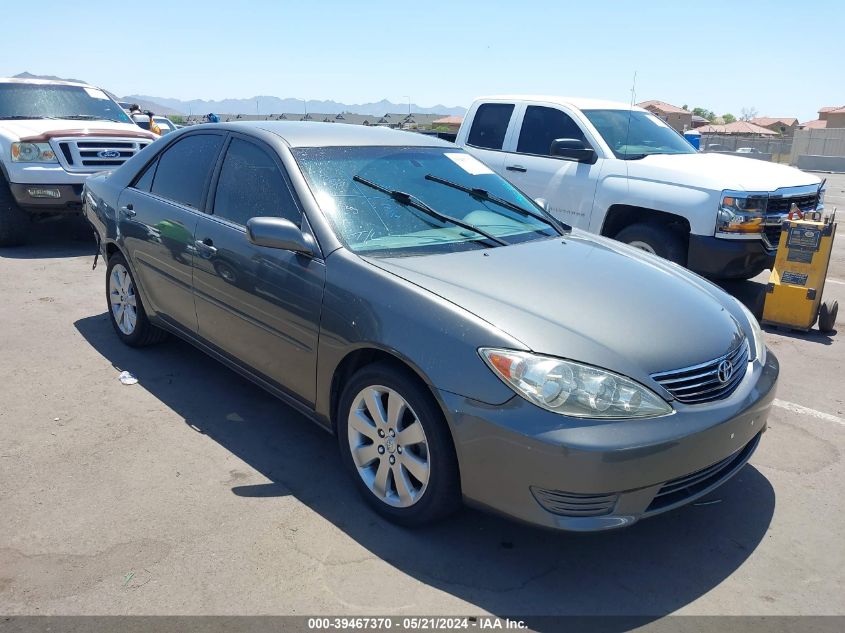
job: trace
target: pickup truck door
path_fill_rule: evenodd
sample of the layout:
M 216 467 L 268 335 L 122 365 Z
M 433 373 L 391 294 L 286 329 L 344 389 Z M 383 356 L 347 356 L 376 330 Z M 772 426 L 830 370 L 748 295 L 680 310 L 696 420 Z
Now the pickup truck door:
M 245 226 L 250 217 L 283 217 L 310 231 L 292 192 L 283 167 L 274 151 L 252 140 L 233 133 L 207 204 L 208 213 L 199 219 L 195 233 L 194 286 L 199 335 L 217 349 L 307 404 L 313 404 L 316 396 L 317 345 L 326 265 L 319 255 L 311 257 L 285 250 L 258 246 L 248 241 Z
M 181 138 L 156 157 L 120 196 L 117 214 L 117 229 L 137 279 L 149 303 L 148 308 L 160 318 L 193 333 L 197 330 L 192 283 L 194 252 L 194 231 L 199 218 L 210 176 L 225 137 L 219 133 L 192 133 Z
M 527 104 L 519 107 L 514 133 L 510 135 L 505 146 L 504 176 L 531 197 L 545 199 L 548 211 L 557 218 L 579 228 L 588 229 L 597 185 L 604 161 L 600 156 L 594 164 L 581 163 L 548 155 L 552 140 L 563 138 L 573 138 L 581 140 L 588 146 L 597 147 L 572 116 L 560 106 Z

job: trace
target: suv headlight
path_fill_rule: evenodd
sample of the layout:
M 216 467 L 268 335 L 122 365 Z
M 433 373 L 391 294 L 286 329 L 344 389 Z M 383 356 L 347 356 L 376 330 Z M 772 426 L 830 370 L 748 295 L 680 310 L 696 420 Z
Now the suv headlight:
M 765 365 L 767 349 L 765 344 L 764 335 L 757 319 L 745 305 L 738 300 L 735 300 L 745 315 L 750 325 L 754 348 L 754 360 L 759 362 Z
M 767 205 L 768 196 L 759 194 L 725 191 L 722 195 L 717 215 L 716 231 L 722 233 L 745 234 L 757 234 L 761 232 Z
M 12 162 L 53 163 L 58 162 L 55 153 L 48 143 L 13 142 L 11 146 L 11 158 Z
M 642 385 L 616 373 L 571 361 L 520 351 L 489 348 L 480 348 L 479 353 L 490 368 L 519 395 L 541 408 L 564 415 L 583 418 L 644 418 L 662 416 L 673 412 L 672 407 L 656 394 Z

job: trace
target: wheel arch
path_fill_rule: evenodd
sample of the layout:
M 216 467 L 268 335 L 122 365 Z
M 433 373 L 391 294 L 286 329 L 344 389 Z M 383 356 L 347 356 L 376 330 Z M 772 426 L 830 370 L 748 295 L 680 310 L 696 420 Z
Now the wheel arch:
M 337 411 L 344 384 L 358 371 L 364 367 L 380 362 L 391 364 L 419 380 L 427 389 L 434 399 L 441 411 L 445 412 L 443 403 L 423 371 L 415 364 L 395 350 L 369 343 L 360 345 L 346 353 L 334 368 L 331 379 L 327 401 L 329 406 L 328 416 L 332 433 L 337 431 Z
M 626 227 L 639 223 L 649 223 L 667 226 L 688 236 L 692 230 L 689 220 L 683 216 L 642 206 L 623 204 L 615 204 L 608 207 L 600 233 L 604 236 L 614 238 Z

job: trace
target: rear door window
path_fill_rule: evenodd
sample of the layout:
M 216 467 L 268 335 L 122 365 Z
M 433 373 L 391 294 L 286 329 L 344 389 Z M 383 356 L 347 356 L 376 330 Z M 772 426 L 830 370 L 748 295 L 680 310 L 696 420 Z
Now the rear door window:
M 494 103 L 481 104 L 476 111 L 467 141 L 469 145 L 481 148 L 498 150 L 502 149 L 509 122 L 514 109 L 514 104 Z
M 152 193 L 172 201 L 194 208 L 200 208 L 204 191 L 223 141 L 223 136 L 216 134 L 194 134 L 176 141 L 171 147 L 167 148 L 159 159 L 151 189 Z
M 557 139 L 568 138 L 580 140 L 587 144 L 585 136 L 574 120 L 567 114 L 555 108 L 539 106 L 527 106 L 520 131 L 517 149 L 518 153 L 541 155 L 550 155 L 551 143 Z

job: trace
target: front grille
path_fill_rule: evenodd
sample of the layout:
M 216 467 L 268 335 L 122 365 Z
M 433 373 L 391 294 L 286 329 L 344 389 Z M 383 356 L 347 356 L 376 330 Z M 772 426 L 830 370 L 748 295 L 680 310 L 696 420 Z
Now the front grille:
M 550 512 L 559 515 L 575 517 L 588 517 L 599 516 L 608 514 L 613 510 L 618 498 L 618 494 L 602 495 L 579 494 L 553 490 L 549 490 L 531 486 L 531 491 L 538 503 Z
M 151 142 L 143 139 L 101 139 L 85 137 L 83 138 L 68 138 L 56 140 L 59 150 L 57 154 L 62 162 L 65 169 L 71 172 L 84 172 L 89 173 L 104 169 L 111 169 L 121 165 Z M 100 156 L 100 152 L 108 152 L 108 156 Z
M 709 362 L 687 368 L 652 374 L 652 378 L 672 394 L 675 399 L 685 404 L 700 404 L 726 398 L 736 389 L 747 371 L 749 352 L 748 339 L 743 339 L 740 345 L 730 352 Z M 731 365 L 731 372 L 727 379 L 722 364 L 726 361 Z M 720 374 L 720 366 L 723 370 Z
M 768 214 L 783 213 L 788 213 L 793 203 L 797 204 L 801 211 L 811 211 L 815 210 L 818 202 L 818 193 L 813 194 L 792 196 L 769 196 L 766 209 Z
M 782 223 L 778 222 L 777 224 L 768 224 L 764 225 L 764 235 L 766 240 L 771 247 L 777 248 L 779 244 L 782 228 Z
M 758 433 L 754 438 L 738 451 L 710 466 L 690 474 L 669 481 L 663 484 L 647 509 L 646 513 L 657 511 L 681 503 L 687 499 L 700 494 L 722 481 L 735 472 L 738 468 L 748 460 L 759 442 L 760 434 Z

